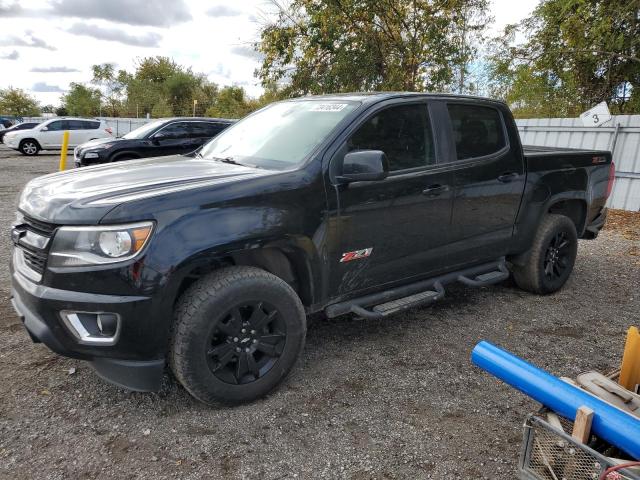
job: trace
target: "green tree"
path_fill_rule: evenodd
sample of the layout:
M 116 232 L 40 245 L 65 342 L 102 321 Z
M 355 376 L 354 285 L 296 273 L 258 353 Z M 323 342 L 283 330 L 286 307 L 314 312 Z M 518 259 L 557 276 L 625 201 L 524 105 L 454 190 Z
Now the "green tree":
M 241 118 L 257 107 L 251 100 L 247 98 L 245 91 L 242 87 L 233 86 L 229 86 L 221 89 L 218 93 L 214 103 L 211 107 L 206 110 L 206 116 L 224 118 Z
M 92 71 L 93 77 L 91 83 L 102 88 L 105 92 L 101 97 L 101 101 L 104 105 L 104 109 L 103 113 L 108 113 L 112 116 L 118 116 L 122 109 L 122 105 L 121 98 L 125 85 L 122 80 L 127 78 L 116 71 L 114 63 L 106 63 L 98 65 L 92 65 Z
M 101 78 L 113 79 L 114 84 L 118 84 L 117 94 L 118 100 L 122 106 L 123 113 L 134 116 L 150 113 L 154 116 L 191 115 L 193 108 L 193 101 L 197 99 L 197 110 L 202 112 L 213 105 L 217 92 L 217 85 L 209 81 L 205 75 L 195 73 L 190 69 L 179 65 L 169 58 L 158 56 L 144 58 L 139 61 L 133 74 L 120 69 L 116 76 L 113 70 L 104 72 L 101 66 L 94 66 L 94 77 L 97 81 Z M 96 68 L 99 74 L 95 76 Z
M 61 98 L 62 107 L 67 111 L 69 115 L 80 116 L 95 116 L 99 113 L 101 101 L 101 94 L 99 90 L 85 86 L 79 83 L 71 83 L 69 91 Z
M 640 2 L 624 0 L 547 0 L 539 4 L 530 17 L 518 24 L 507 27 L 503 35 L 493 42 L 494 47 L 488 59 L 492 93 L 508 101 L 517 116 L 575 116 L 599 102 L 606 101 L 614 112 L 627 113 L 640 112 Z
M 0 89 L 0 114 L 19 116 L 36 116 L 40 115 L 40 108 L 38 103 L 33 97 L 29 95 L 21 89 L 10 87 L 4 89 Z
M 292 0 L 287 8 L 281 8 L 276 22 L 264 27 L 256 47 L 264 56 L 263 63 L 256 73 L 265 85 L 271 82 L 285 82 L 288 95 L 366 90 L 463 90 L 466 84 L 465 74 L 471 59 L 477 54 L 477 45 L 489 20 L 486 0 Z
M 160 98 L 154 106 L 151 111 L 151 117 L 158 118 L 169 117 L 173 115 L 173 112 L 171 107 L 168 103 L 165 98 Z

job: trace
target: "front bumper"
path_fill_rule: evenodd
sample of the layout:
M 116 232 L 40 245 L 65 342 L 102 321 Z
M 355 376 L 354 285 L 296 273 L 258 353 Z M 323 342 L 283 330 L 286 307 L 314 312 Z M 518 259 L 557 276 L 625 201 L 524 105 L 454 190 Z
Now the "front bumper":
M 19 145 L 19 141 L 11 136 L 4 135 L 3 142 L 7 147 L 14 149 L 18 149 Z
M 25 277 L 22 273 L 12 268 L 12 304 L 33 341 L 43 343 L 58 354 L 89 361 L 99 375 L 112 383 L 132 390 L 145 391 L 159 390 L 163 375 L 165 363 L 164 357 L 156 355 L 155 358 L 140 358 L 139 352 L 144 344 L 146 319 L 153 318 L 153 301 L 152 297 L 108 295 L 62 290 L 38 284 Z M 123 319 L 122 332 L 116 345 L 108 346 L 80 344 L 64 323 L 60 315 L 62 310 L 117 313 Z

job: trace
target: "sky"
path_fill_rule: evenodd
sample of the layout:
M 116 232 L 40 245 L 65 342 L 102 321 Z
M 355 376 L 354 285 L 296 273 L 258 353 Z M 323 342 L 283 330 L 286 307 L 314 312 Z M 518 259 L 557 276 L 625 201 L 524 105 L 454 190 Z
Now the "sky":
M 0 88 L 11 86 L 21 88 L 34 96 L 42 104 L 58 105 L 60 96 L 68 89 L 70 82 L 88 83 L 91 79 L 91 65 L 103 63 L 114 63 L 118 69 L 134 70 L 136 59 L 157 55 L 170 56 L 179 64 L 192 67 L 193 71 L 204 73 L 216 84 L 243 86 L 250 96 L 257 96 L 263 91 L 253 73 L 260 63 L 260 57 L 251 47 L 257 39 L 259 30 L 273 18 L 274 6 L 269 0 L 206 1 L 202 0 L 0 0 Z M 495 19 L 491 32 L 500 31 L 505 25 L 525 18 L 537 6 L 538 0 L 491 0 L 491 14 Z

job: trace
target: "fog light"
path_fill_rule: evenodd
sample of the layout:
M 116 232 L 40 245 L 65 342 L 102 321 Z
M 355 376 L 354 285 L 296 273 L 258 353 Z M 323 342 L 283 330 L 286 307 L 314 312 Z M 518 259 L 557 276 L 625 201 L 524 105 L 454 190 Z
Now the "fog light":
M 117 315 L 108 313 L 97 314 L 97 325 L 100 332 L 103 336 L 113 337 L 116 334 L 118 325 L 118 319 Z
M 68 330 L 72 333 L 79 343 L 86 344 L 113 345 L 117 341 L 119 334 L 121 321 L 119 315 L 114 313 L 92 312 L 84 312 L 62 311 L 60 314 L 63 321 Z

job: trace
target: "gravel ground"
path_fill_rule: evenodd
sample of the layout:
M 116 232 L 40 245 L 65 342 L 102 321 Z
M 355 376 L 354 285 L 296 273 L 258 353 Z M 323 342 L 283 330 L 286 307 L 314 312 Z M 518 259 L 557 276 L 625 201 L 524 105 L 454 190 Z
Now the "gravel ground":
M 573 376 L 586 369 L 611 370 L 619 364 L 626 329 L 638 321 L 640 309 L 640 229 L 637 224 L 621 233 L 606 229 L 596 241 L 581 241 L 575 273 L 561 292 L 545 298 L 524 293 L 509 283 L 484 289 L 451 288 L 442 302 L 383 321 L 367 321 L 349 316 L 329 321 L 319 316 L 310 322 L 307 345 L 299 366 L 277 391 L 264 400 L 236 408 L 209 408 L 198 403 L 169 379 L 160 394 L 130 393 L 102 382 L 85 363 L 57 356 L 40 344 L 32 344 L 10 307 L 8 268 L 0 270 L 0 478 L 25 479 L 237 478 L 241 479 L 328 478 L 367 479 L 371 478 L 506 479 L 515 478 L 523 419 L 537 407 L 533 402 L 470 365 L 469 354 L 475 343 L 486 338 L 558 375 Z M 56 170 L 57 156 L 20 157 L 0 145 L 0 229 L 0 263 L 7 266 L 10 247 L 6 229 L 12 220 L 17 194 L 29 178 Z

